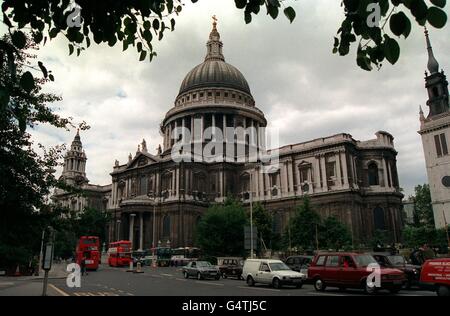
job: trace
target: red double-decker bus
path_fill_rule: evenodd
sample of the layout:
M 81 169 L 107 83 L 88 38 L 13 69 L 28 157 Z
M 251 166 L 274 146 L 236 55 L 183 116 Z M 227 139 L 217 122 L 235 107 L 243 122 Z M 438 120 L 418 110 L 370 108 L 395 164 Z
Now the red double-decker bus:
M 119 241 L 110 243 L 108 251 L 108 262 L 109 266 L 128 266 L 132 260 L 131 251 L 131 242 L 126 240 Z
M 99 249 L 100 245 L 99 237 L 95 236 L 81 236 L 77 244 L 76 251 L 76 263 L 81 265 L 83 258 L 85 258 L 85 265 L 86 269 L 93 270 L 97 270 L 99 265 L 100 259 L 100 253 Z

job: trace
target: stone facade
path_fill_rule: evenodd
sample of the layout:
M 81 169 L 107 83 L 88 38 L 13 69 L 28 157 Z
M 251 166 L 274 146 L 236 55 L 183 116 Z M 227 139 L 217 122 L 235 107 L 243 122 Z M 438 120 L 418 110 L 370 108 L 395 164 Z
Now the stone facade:
M 159 242 L 177 247 L 195 246 L 195 226 L 211 204 L 223 202 L 226 197 L 231 195 L 240 199 L 248 209 L 251 201 L 261 203 L 274 215 L 274 232 L 283 233 L 292 214 L 304 195 L 308 194 L 316 211 L 323 217 L 334 215 L 350 228 L 355 246 L 370 239 L 376 230 L 389 230 L 393 240 L 399 241 L 402 224 L 401 213 L 403 195 L 400 193 L 393 136 L 383 131 L 376 132 L 376 138 L 366 141 L 357 141 L 348 134 L 340 134 L 282 147 L 268 152 L 278 151 L 279 157 L 277 165 L 270 173 L 260 172 L 267 166 L 259 160 L 250 160 L 252 143 L 261 148 L 265 140 L 264 130 L 268 123 L 263 112 L 257 108 L 248 84 L 243 75 L 236 68 L 225 62 L 219 34 L 214 23 L 207 45 L 207 54 L 205 60 L 186 75 L 172 109 L 168 111 L 161 125 L 163 144 L 154 155 L 148 151 L 144 140 L 134 156 L 130 154 L 127 163 L 121 165 L 117 160 L 113 169 L 107 207 L 113 218 L 109 231 L 109 240 L 130 239 L 135 247 L 146 249 Z M 230 127 L 254 130 L 243 142 L 244 148 L 243 157 L 236 155 L 212 162 L 205 159 L 195 159 L 195 148 L 205 149 L 209 142 L 217 140 L 215 131 L 210 135 L 207 131 L 211 128 L 229 139 L 235 148 L 240 144 L 228 131 Z M 193 160 L 175 161 L 172 154 L 178 152 L 183 153 L 188 152 Z M 219 148 L 226 147 L 225 141 L 219 143 Z M 185 147 L 177 147 L 181 139 Z M 184 127 L 180 135 L 176 130 Z
M 448 140 L 450 140 L 450 109 L 448 83 L 443 70 L 439 73 L 439 65 L 433 53 L 428 34 L 426 31 L 426 38 L 429 56 L 428 67 L 428 72 L 425 73 L 425 84 L 428 94 L 427 106 L 429 107 L 429 113 L 426 118 L 421 108 L 420 110 L 420 128 L 419 133 L 422 138 L 429 184 L 432 201 L 435 224 L 437 228 L 445 227 L 450 221 L 450 164 L 449 145 Z

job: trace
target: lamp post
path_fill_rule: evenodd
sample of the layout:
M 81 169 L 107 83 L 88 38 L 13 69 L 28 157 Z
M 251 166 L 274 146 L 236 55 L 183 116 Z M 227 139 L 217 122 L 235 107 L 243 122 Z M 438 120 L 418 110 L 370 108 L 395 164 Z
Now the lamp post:
M 115 222 L 117 222 L 117 237 L 116 241 L 119 241 L 120 239 L 120 228 L 121 220 L 119 219 Z

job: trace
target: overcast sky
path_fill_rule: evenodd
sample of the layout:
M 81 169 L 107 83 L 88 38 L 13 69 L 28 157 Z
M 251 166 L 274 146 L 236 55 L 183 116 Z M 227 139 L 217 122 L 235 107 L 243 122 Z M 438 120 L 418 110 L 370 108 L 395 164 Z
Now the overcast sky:
M 352 134 L 356 140 L 373 139 L 377 130 L 386 130 L 394 135 L 398 158 L 400 184 L 408 195 L 412 193 L 414 185 L 426 182 L 426 172 L 420 136 L 416 133 L 419 128 L 418 112 L 419 106 L 427 101 L 423 80 L 427 62 L 426 46 L 422 28 L 415 27 L 407 40 L 401 39 L 401 60 L 394 66 L 385 64 L 380 71 L 365 72 L 356 66 L 354 50 L 347 58 L 331 54 L 333 39 L 342 19 L 340 1 L 321 0 L 289 1 L 296 10 L 297 17 L 292 25 L 282 14 L 275 22 L 265 14 L 265 9 L 248 25 L 244 24 L 242 11 L 236 9 L 232 0 L 201 0 L 193 6 L 189 1 L 176 21 L 176 31 L 165 33 L 164 40 L 156 45 L 158 56 L 152 63 L 138 61 L 138 54 L 132 48 L 123 53 L 120 45 L 114 48 L 93 45 L 79 57 L 68 56 L 67 43 L 62 39 L 49 42 L 37 55 L 54 74 L 56 81 L 47 85 L 47 89 L 63 97 L 63 101 L 53 105 L 61 115 L 74 117 L 76 121 L 85 120 L 92 128 L 80 135 L 88 157 L 87 174 L 91 184 L 108 184 L 115 159 L 125 163 L 129 153 L 135 153 L 138 145 L 145 137 L 150 151 L 155 152 L 162 139 L 157 130 L 165 114 L 172 106 L 182 80 L 189 70 L 204 60 L 206 50 L 205 46 L 211 27 L 211 15 L 216 14 L 218 18 L 218 28 L 223 42 L 226 61 L 240 69 L 248 81 L 258 107 L 263 110 L 269 123 L 280 129 L 280 145 L 296 143 L 343 132 Z M 429 29 L 435 54 L 442 69 L 450 71 L 450 61 L 446 58 L 450 50 L 450 27 L 441 30 Z M 39 125 L 33 132 L 36 140 L 48 146 L 71 142 L 75 133 Z

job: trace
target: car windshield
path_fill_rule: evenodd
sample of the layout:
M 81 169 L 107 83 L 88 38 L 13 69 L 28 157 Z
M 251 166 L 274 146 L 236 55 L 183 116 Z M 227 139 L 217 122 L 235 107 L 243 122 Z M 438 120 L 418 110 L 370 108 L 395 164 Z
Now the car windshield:
M 212 265 L 208 262 L 204 262 L 200 261 L 201 262 L 197 262 L 197 267 L 209 267 Z
M 281 263 L 271 263 L 269 264 L 271 271 L 280 271 L 291 270 L 285 263 L 279 262 Z
M 388 258 L 392 265 L 404 265 L 406 263 L 404 257 L 399 255 L 394 255 L 396 256 L 388 256 Z
M 356 255 L 355 258 L 356 262 L 359 267 L 366 267 L 370 264 L 375 263 L 373 264 L 377 264 L 377 261 L 370 255 Z

